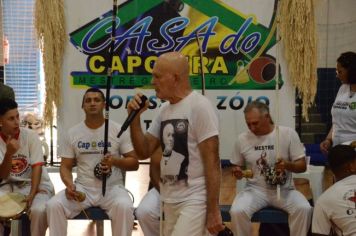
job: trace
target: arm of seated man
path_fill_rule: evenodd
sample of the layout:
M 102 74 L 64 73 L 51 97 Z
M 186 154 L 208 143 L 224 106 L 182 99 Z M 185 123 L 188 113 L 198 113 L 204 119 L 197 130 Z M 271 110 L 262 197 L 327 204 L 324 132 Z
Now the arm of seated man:
M 139 164 L 138 160 L 134 151 L 129 151 L 131 152 L 124 153 L 123 156 L 125 158 L 120 158 L 116 156 L 114 156 L 108 153 L 105 157 L 101 163 L 103 165 L 102 166 L 104 173 L 107 168 L 108 172 L 112 166 L 119 168 L 124 171 L 134 171 L 138 169 L 139 165 Z
M 40 165 L 35 165 L 32 167 L 31 184 L 31 189 L 29 195 L 27 196 L 27 200 L 28 206 L 31 206 L 34 198 L 38 191 L 38 189 L 40 182 L 42 174 L 42 164 Z
M 275 168 L 284 171 L 282 170 L 287 170 L 294 173 L 301 173 L 306 171 L 306 165 L 305 156 L 295 161 L 288 161 L 284 159 L 280 159 L 276 162 L 275 167 Z
M 68 199 L 70 200 L 74 200 L 76 197 L 76 187 L 73 181 L 72 169 L 73 167 L 74 162 L 74 158 L 69 158 L 61 157 L 60 174 L 62 180 L 66 187 L 66 188 L 65 192 Z
M 19 150 L 20 146 L 20 145 L 19 141 L 9 136 L 6 141 L 6 151 L 4 155 L 3 161 L 0 164 L 0 178 L 5 179 L 9 177 L 11 171 L 12 165 L 12 156 Z

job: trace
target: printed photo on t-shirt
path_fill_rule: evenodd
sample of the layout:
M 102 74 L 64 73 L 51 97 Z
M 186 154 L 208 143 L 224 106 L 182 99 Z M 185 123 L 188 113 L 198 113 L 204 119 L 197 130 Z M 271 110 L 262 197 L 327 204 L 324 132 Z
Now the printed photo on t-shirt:
M 160 137 L 162 150 L 161 171 L 161 179 L 163 184 L 173 184 L 178 181 L 183 180 L 187 180 L 188 176 L 187 173 L 189 163 L 188 144 L 188 120 L 176 119 L 172 120 L 168 120 L 161 122 L 161 126 Z

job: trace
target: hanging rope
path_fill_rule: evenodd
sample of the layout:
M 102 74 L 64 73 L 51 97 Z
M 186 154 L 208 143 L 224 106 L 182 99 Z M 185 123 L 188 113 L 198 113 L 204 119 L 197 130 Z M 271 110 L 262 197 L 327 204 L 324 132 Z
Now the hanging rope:
M 284 55 L 287 62 L 289 77 L 298 91 L 298 96 L 303 100 L 302 109 L 302 115 L 308 122 L 308 109 L 314 101 L 317 87 L 317 46 L 314 11 L 314 4 L 313 0 L 280 0 L 280 17 L 279 28 L 284 47 Z
M 62 73 L 62 66 L 65 43 L 67 38 L 65 29 L 64 5 L 63 0 L 36 0 L 34 22 L 36 30 L 36 35 L 43 57 L 45 80 L 45 99 L 44 112 L 43 116 L 45 125 L 49 125 L 53 121 L 54 111 L 54 107 L 58 108 L 61 102 L 60 97 Z

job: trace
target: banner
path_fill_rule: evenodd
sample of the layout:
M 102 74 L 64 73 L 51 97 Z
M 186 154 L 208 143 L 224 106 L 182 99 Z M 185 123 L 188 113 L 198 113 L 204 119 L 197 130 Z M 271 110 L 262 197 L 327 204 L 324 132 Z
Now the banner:
M 286 78 L 285 63 L 281 59 L 281 50 L 278 58 L 279 66 L 276 74 L 276 32 L 277 26 L 276 18 L 277 0 L 229 0 L 225 1 L 211 0 L 198 1 L 194 0 L 132 0 L 120 2 L 116 19 L 116 32 L 114 57 L 112 62 L 113 76 L 113 84 L 110 101 L 110 118 L 122 124 L 127 115 L 126 106 L 133 95 L 140 91 L 149 96 L 150 108 L 143 115 L 143 128 L 148 127 L 161 103 L 156 97 L 151 85 L 151 74 L 154 62 L 160 54 L 171 51 L 179 51 L 188 57 L 190 68 L 190 79 L 193 89 L 201 92 L 202 86 L 200 71 L 201 65 L 196 35 L 199 39 L 202 47 L 206 94 L 218 111 L 221 125 L 220 146 L 221 158 L 228 159 L 232 150 L 232 146 L 238 134 L 246 129 L 243 110 L 247 103 L 256 99 L 270 104 L 272 115 L 276 119 L 277 102 L 275 97 L 276 75 L 279 74 L 279 104 L 280 110 L 279 123 L 294 128 L 294 90 Z M 65 4 L 68 38 L 63 67 L 63 104 L 59 111 L 58 127 L 59 136 L 70 127 L 82 120 L 84 116 L 81 106 L 83 92 L 89 87 L 96 87 L 105 89 L 109 56 L 112 14 L 112 1 L 81 0 L 72 1 L 66 0 Z

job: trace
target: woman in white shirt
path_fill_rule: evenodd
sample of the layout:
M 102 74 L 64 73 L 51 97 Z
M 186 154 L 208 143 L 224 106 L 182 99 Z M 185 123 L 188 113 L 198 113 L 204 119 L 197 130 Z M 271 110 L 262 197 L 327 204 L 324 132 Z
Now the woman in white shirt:
M 339 89 L 338 93 L 336 97 L 331 110 L 332 118 L 332 126 L 325 140 L 320 144 L 320 148 L 323 153 L 327 154 L 329 149 L 333 146 L 349 141 L 356 140 L 356 52 L 346 52 L 341 54 L 337 60 L 336 73 L 342 84 Z

